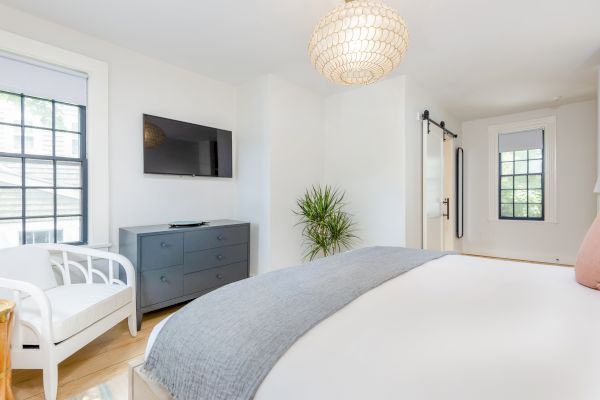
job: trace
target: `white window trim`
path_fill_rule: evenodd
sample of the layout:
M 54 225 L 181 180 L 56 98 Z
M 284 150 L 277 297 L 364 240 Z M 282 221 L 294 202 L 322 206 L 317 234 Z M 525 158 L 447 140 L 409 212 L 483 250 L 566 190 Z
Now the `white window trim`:
M 88 247 L 106 248 L 110 246 L 109 239 L 109 219 L 108 134 L 108 64 L 104 62 L 6 31 L 0 29 L 0 50 L 20 56 L 26 57 L 87 74 L 88 82 L 86 126 L 88 170 Z
M 556 116 L 546 117 L 523 121 L 490 126 L 488 127 L 489 149 L 489 195 L 488 193 L 489 210 L 488 219 L 502 223 L 521 224 L 534 224 L 557 223 L 556 211 L 557 201 L 556 178 Z M 499 218 L 498 213 L 499 158 L 498 147 L 498 137 L 500 133 L 507 133 L 523 131 L 540 128 L 544 130 L 544 216 L 544 221 L 524 220 L 503 220 Z

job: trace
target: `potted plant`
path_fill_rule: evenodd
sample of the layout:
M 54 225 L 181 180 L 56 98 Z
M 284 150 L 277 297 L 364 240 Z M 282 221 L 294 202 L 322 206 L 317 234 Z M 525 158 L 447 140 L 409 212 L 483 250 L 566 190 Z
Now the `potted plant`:
M 326 256 L 334 254 L 350 247 L 357 238 L 355 234 L 355 225 L 350 215 L 344 210 L 345 206 L 344 199 L 345 193 L 326 185 L 323 189 L 319 184 L 308 189 L 304 195 L 296 201 L 298 209 L 293 212 L 300 217 L 298 224 L 302 226 L 302 233 L 305 249 L 305 259 L 312 260 L 319 256 Z

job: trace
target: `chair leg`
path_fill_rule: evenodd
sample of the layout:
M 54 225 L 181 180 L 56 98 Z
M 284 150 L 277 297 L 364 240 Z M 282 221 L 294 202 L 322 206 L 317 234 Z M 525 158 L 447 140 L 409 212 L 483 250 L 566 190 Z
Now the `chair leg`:
M 130 315 L 128 318 L 128 325 L 131 337 L 132 336 L 133 337 L 137 336 L 138 328 L 137 329 L 137 324 L 136 311 L 134 310 Z
M 57 400 L 58 378 L 58 366 L 55 362 L 54 364 L 48 365 L 43 370 L 43 382 L 45 397 L 46 400 Z

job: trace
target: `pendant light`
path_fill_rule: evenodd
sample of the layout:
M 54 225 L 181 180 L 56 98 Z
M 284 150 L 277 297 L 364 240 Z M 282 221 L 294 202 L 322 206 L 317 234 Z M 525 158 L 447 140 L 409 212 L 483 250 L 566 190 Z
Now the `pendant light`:
M 331 81 L 342 85 L 364 85 L 374 83 L 389 73 L 399 64 L 405 53 L 408 45 L 408 32 L 405 22 L 398 12 L 380 1 L 374 0 L 346 0 L 345 4 L 332 10 L 317 24 L 309 44 L 308 51 L 311 60 L 317 71 Z

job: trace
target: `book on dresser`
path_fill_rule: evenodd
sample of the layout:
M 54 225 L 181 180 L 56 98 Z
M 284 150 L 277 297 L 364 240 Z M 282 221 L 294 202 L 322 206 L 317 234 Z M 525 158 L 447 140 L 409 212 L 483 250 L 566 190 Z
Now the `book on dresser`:
M 231 220 L 215 220 L 203 225 L 190 227 L 172 228 L 167 225 L 157 225 L 119 228 L 119 251 L 132 262 L 136 270 L 137 302 L 137 326 L 140 330 L 143 314 L 152 311 L 196 298 L 226 284 L 249 277 L 249 223 Z

